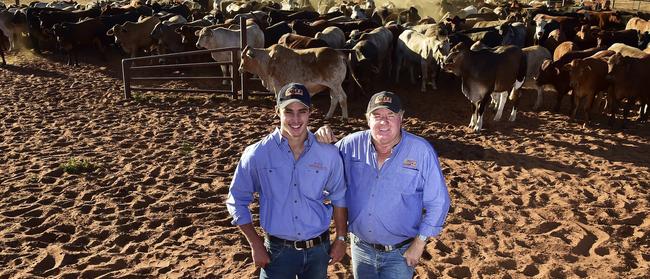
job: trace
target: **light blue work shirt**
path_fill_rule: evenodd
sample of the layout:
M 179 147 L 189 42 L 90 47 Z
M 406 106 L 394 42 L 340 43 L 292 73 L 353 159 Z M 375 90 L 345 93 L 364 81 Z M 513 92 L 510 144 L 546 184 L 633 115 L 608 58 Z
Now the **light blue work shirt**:
M 354 133 L 345 137 L 336 144 L 343 158 L 347 188 L 346 203 L 348 211 L 349 230 L 364 241 L 375 244 L 394 245 L 417 235 L 436 236 L 440 234 L 450 206 L 450 200 L 445 181 L 440 168 L 437 155 L 431 145 L 424 139 L 403 130 L 401 141 L 393 148 L 393 152 L 379 170 L 377 162 L 377 153 L 371 141 L 371 135 L 369 130 Z
M 253 193 L 259 193 L 260 215 L 260 224 L 266 233 L 287 240 L 307 240 L 318 236 L 329 228 L 334 207 L 345 207 L 345 194 L 346 190 L 343 174 L 343 164 L 337 148 L 332 145 L 317 142 L 313 134 L 309 131 L 303 153 L 295 160 L 287 140 L 281 136 L 281 130 L 277 129 L 260 141 L 246 148 L 235 171 L 226 203 L 227 208 L 233 219 L 233 224 L 240 225 L 251 223 L 252 219 L 249 206 L 253 199 Z M 331 205 L 324 203 L 326 199 L 331 201 Z

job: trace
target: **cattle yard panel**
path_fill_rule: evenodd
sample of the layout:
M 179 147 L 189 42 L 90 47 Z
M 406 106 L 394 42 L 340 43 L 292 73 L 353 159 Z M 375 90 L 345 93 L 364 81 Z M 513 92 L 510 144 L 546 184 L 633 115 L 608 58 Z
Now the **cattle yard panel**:
M 129 100 L 132 96 L 130 91 L 147 91 L 170 92 L 200 92 L 230 94 L 235 99 L 238 95 L 234 89 L 235 78 L 233 70 L 230 76 L 133 76 L 134 72 L 147 70 L 164 69 L 194 68 L 201 67 L 211 67 L 221 65 L 235 65 L 235 55 L 238 55 L 239 47 L 233 47 L 231 48 L 225 48 L 193 51 L 149 56 L 124 59 L 122 61 L 122 67 L 124 87 L 124 97 Z M 230 80 L 230 90 L 216 89 L 190 89 L 174 88 L 152 87 L 133 87 L 131 81 L 169 81 L 171 80 Z M 204 54 L 213 53 L 215 52 L 230 52 L 231 56 L 230 61 L 220 62 L 209 62 L 174 64 L 152 65 L 146 65 L 136 66 L 135 63 L 140 62 L 152 62 L 161 59 L 165 59 L 194 56 Z
M 237 98 L 238 92 L 235 88 L 236 77 L 235 73 L 240 65 L 236 65 L 235 56 L 247 46 L 246 28 L 240 28 L 240 47 L 234 47 L 191 51 L 141 57 L 124 59 L 122 61 L 122 67 L 124 91 L 124 97 L 128 99 L 132 98 L 131 91 L 135 90 L 142 91 L 171 92 L 200 92 L 230 94 L 234 100 Z M 167 88 L 159 87 L 132 87 L 131 81 L 170 81 L 173 80 L 230 80 L 230 90 L 210 89 Z M 162 69 L 196 68 L 199 67 L 211 67 L 218 65 L 228 65 L 231 70 L 231 76 L 133 76 L 134 71 L 138 71 Z M 200 55 L 215 52 L 231 52 L 231 61 L 168 64 L 150 65 L 133 65 L 139 61 L 147 61 L 152 62 L 159 59 L 176 58 Z M 249 95 L 268 95 L 272 94 L 268 92 L 253 91 L 249 93 L 246 89 L 246 83 L 249 79 L 245 78 L 244 73 L 240 73 L 239 82 L 239 91 L 243 99 L 247 99 Z M 245 17 L 240 18 L 240 26 L 245 26 Z

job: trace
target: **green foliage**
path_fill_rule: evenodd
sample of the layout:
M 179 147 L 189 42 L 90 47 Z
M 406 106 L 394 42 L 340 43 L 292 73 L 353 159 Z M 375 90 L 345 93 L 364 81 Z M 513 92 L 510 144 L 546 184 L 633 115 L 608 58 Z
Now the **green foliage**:
M 190 155 L 193 150 L 194 150 L 194 146 L 192 143 L 188 142 L 183 142 L 183 144 L 181 146 L 181 154 L 185 156 Z
M 70 174 L 78 174 L 84 172 L 90 172 L 96 169 L 97 167 L 96 165 L 91 162 L 87 159 L 71 158 L 66 162 L 61 164 L 60 166 L 63 171 Z

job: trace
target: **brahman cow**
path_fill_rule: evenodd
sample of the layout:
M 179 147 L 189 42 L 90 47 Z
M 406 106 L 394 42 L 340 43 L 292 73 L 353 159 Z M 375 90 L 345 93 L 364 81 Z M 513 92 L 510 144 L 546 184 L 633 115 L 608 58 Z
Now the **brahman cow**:
M 8 39 L 10 43 L 10 48 L 7 50 L 11 50 L 16 48 L 16 40 L 20 37 L 21 33 L 27 33 L 27 27 L 26 22 L 16 23 L 16 17 L 22 14 L 13 13 L 7 10 L 2 10 L 0 13 L 0 30 Z
M 345 35 L 343 31 L 339 28 L 335 26 L 331 26 L 326 28 L 322 31 L 315 34 L 315 39 L 320 39 L 326 42 L 329 47 L 337 49 L 343 48 L 343 46 L 345 43 Z
M 279 89 L 287 83 L 296 82 L 304 84 L 312 96 L 329 88 L 331 103 L 325 118 L 332 118 L 338 103 L 341 107 L 343 120 L 348 118 L 347 97 L 341 85 L 346 78 L 346 70 L 350 72 L 355 81 L 346 55 L 331 48 L 319 48 L 300 50 L 293 50 L 280 45 L 274 45 L 268 48 L 262 48 L 246 47 L 241 56 L 240 72 L 245 71 L 259 76 L 265 88 L 277 95 Z
M 515 91 L 515 95 L 510 97 L 513 102 L 514 108 L 518 108 L 519 97 L 521 89 L 534 89 L 537 93 L 536 101 L 533 107 L 533 110 L 539 110 L 543 100 L 543 87 L 537 84 L 537 80 L 539 76 L 541 66 L 544 60 L 551 59 L 551 53 L 545 48 L 541 46 L 532 46 L 521 49 L 526 57 L 527 67 L 525 81 L 521 88 Z M 516 112 L 515 114 L 514 119 L 516 116 Z
M 214 49 L 221 48 L 240 47 L 240 30 L 232 30 L 221 27 L 215 29 L 211 29 L 205 27 L 195 33 L 198 38 L 196 45 L 197 48 Z M 264 46 L 264 34 L 258 25 L 254 24 L 246 26 L 246 34 L 248 46 L 260 48 Z M 218 62 L 223 62 L 230 61 L 231 57 L 231 52 L 214 52 L 210 54 L 214 60 Z M 234 75 L 234 68 L 231 73 L 229 65 L 220 65 L 222 72 L 225 76 Z M 237 65 L 239 62 L 239 55 L 235 55 L 232 59 Z M 228 84 L 228 80 L 224 80 L 222 84 Z
M 373 83 L 372 81 L 383 76 L 390 78 L 392 67 L 393 43 L 393 33 L 385 27 L 378 27 L 367 33 L 361 35 L 352 48 L 354 52 L 350 54 L 350 59 L 353 71 L 357 77 L 359 77 L 365 87 L 369 87 Z
M 632 29 L 636 30 L 640 33 L 650 32 L 650 22 L 647 21 L 638 17 L 632 17 L 627 23 L 625 29 L 627 30 Z
M 514 91 L 520 88 L 525 79 L 527 67 L 526 57 L 518 47 L 512 46 L 502 46 L 491 49 L 471 50 L 463 42 L 454 47 L 444 61 L 443 68 L 461 78 L 462 82 L 461 88 L 463 93 L 470 101 L 473 107 L 473 112 L 469 127 L 477 132 L 481 130 L 483 122 L 483 113 L 491 98 L 491 93 L 497 93 L 499 98 L 498 107 L 494 120 L 499 121 L 501 117 L 509 91 Z M 516 117 L 516 108 L 513 108 L 513 112 L 510 117 L 510 121 L 514 121 Z
M 421 68 L 421 91 L 426 92 L 426 85 L 429 80 L 428 72 L 431 68 L 431 77 L 430 81 L 432 85 L 432 89 L 437 89 L 436 80 L 440 65 L 439 64 L 448 53 L 450 48 L 449 40 L 445 37 L 428 37 L 420 33 L 413 30 L 405 30 L 398 38 L 395 55 L 396 60 L 395 63 L 395 82 L 399 83 L 400 69 L 404 61 L 406 63 L 410 73 L 411 83 L 415 83 L 415 79 L 414 75 L 413 66 L 419 64 Z
M 158 17 L 150 16 L 137 23 L 131 22 L 126 22 L 121 25 L 116 25 L 107 31 L 106 35 L 115 37 L 115 43 L 120 44 L 123 50 L 132 57 L 136 57 L 140 51 L 144 50 L 148 51 L 154 43 L 154 42 L 150 35 L 154 28 L 160 21 Z

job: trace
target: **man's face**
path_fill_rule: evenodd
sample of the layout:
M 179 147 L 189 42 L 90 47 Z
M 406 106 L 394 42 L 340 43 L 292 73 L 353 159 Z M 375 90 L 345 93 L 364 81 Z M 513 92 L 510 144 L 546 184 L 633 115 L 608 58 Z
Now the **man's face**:
M 308 107 L 303 104 L 299 102 L 294 102 L 280 109 L 278 113 L 280 118 L 281 126 L 281 131 L 282 135 L 289 139 L 294 138 L 299 139 L 305 137 L 307 133 L 307 127 L 309 120 L 310 112 Z
M 368 124 L 371 131 L 372 140 L 380 144 L 395 144 L 399 139 L 402 118 L 401 114 L 392 111 L 386 108 L 380 108 L 371 112 L 368 118 Z

